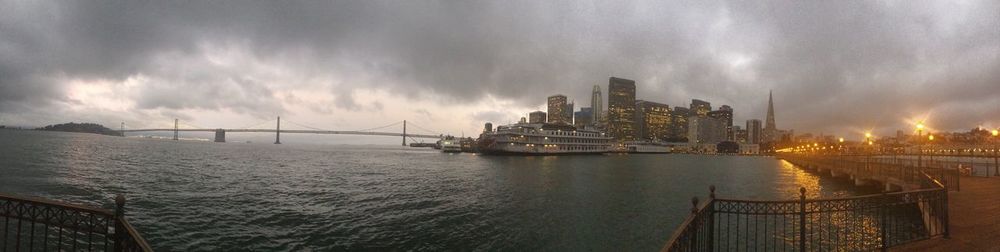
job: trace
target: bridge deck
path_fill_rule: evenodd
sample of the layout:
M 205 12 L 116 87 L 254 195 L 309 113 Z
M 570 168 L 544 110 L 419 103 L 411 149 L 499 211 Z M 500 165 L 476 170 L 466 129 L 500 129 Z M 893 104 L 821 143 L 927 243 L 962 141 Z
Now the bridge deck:
M 896 251 L 1000 251 L 1000 177 L 970 177 L 966 176 L 962 178 L 961 191 L 953 191 L 949 193 L 949 208 L 951 227 L 951 239 L 932 239 L 896 247 L 891 250 Z

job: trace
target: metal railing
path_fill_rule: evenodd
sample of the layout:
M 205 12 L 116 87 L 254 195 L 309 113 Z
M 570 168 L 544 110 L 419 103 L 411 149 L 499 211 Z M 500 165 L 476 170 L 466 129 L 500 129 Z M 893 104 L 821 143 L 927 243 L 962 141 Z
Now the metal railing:
M 885 250 L 891 247 L 914 241 L 938 237 L 949 237 L 948 188 L 941 180 L 923 170 L 918 170 L 920 189 L 851 197 L 806 199 L 805 188 L 800 188 L 800 197 L 796 200 L 763 201 L 716 198 L 714 186 L 710 187 L 709 200 L 699 203 L 698 198 L 693 198 L 691 213 L 674 233 L 662 251 L 818 251 L 826 250 L 853 251 Z
M 821 168 L 846 174 L 858 179 L 876 180 L 925 187 L 927 182 L 926 175 L 941 183 L 949 190 L 960 191 L 960 181 L 961 171 L 952 167 L 940 166 L 928 160 L 901 159 L 897 157 L 879 156 L 851 155 L 782 155 L 778 157 L 801 167 Z
M 122 195 L 115 198 L 116 208 L 114 212 L 104 209 L 70 204 L 44 199 L 22 197 L 0 194 L 0 251 L 153 251 L 147 243 L 123 216 L 125 199 Z

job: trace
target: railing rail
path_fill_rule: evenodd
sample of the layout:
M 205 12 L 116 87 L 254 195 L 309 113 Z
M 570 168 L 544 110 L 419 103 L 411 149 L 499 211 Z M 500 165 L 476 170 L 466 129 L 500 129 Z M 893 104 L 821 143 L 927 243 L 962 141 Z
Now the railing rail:
M 896 192 L 847 197 L 806 199 L 806 188 L 800 188 L 799 200 L 778 200 L 770 201 L 715 198 L 715 187 L 711 186 L 708 200 L 699 204 L 698 199 L 694 197 L 691 213 L 674 233 L 661 251 L 821 251 L 825 250 L 846 251 L 860 251 L 883 250 L 910 242 L 937 237 L 948 237 L 949 231 L 947 176 L 928 173 L 935 170 L 914 170 L 914 177 L 919 178 L 922 188 Z M 849 168 L 853 169 L 877 169 L 870 166 Z M 898 170 L 899 167 L 886 166 L 881 168 Z
M 115 197 L 116 207 L 115 211 L 79 205 L 70 204 L 44 199 L 0 194 L 0 245 L 0 251 L 67 251 L 152 251 L 148 244 L 123 217 L 125 200 L 122 196 Z

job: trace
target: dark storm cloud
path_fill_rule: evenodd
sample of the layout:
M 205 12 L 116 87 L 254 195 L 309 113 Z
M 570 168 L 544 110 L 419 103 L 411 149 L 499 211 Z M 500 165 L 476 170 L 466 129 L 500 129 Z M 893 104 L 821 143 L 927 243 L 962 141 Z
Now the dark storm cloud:
M 811 2 L 789 1 L 562 2 L 550 1 L 366 1 L 326 2 L 214 1 L 206 2 L 138 1 L 116 2 L 84 1 L 60 2 L 4 2 L 0 11 L 0 113 L 24 113 L 29 108 L 65 103 L 65 79 L 123 80 L 141 75 L 151 83 L 131 93 L 138 109 L 182 109 L 229 110 L 261 117 L 286 111 L 281 104 L 298 102 L 293 97 L 276 93 L 305 84 L 262 77 L 257 68 L 213 64 L 213 53 L 236 51 L 248 59 L 289 69 L 299 76 L 325 76 L 337 81 L 322 84 L 333 98 L 332 106 L 348 110 L 382 110 L 380 101 L 357 101 L 351 94 L 358 89 L 380 89 L 415 100 L 442 99 L 443 103 L 469 104 L 489 96 L 514 100 L 528 108 L 543 103 L 546 95 L 562 93 L 577 101 L 577 107 L 588 106 L 590 86 L 601 85 L 605 92 L 609 75 L 637 80 L 640 98 L 685 106 L 693 97 L 733 106 L 739 119 L 763 118 L 768 90 L 774 90 L 779 126 L 836 133 L 855 127 L 898 127 L 902 119 L 930 112 L 942 129 L 968 128 L 970 123 L 1000 123 L 1000 30 L 1000 7 L 993 1 L 952 3 L 907 1 Z M 474 117 L 499 116 L 485 111 Z M 330 112 L 329 106 L 312 110 Z

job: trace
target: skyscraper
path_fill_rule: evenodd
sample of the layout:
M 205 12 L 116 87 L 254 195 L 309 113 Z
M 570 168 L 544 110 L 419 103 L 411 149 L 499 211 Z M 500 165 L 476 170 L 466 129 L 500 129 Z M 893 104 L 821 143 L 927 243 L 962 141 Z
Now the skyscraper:
M 760 144 L 762 140 L 762 128 L 761 130 L 762 122 L 758 119 L 752 119 L 746 121 L 747 143 L 752 144 Z
M 574 121 L 574 113 L 575 107 L 574 102 L 569 102 L 571 103 L 567 103 L 565 110 L 564 109 L 566 116 L 565 115 L 566 123 L 572 125 Z
M 689 127 L 688 125 L 688 139 L 689 143 L 700 144 L 717 144 L 720 142 L 726 141 L 726 134 L 725 119 L 705 116 L 706 117 L 692 116 L 688 118 Z
M 635 82 L 631 80 L 612 77 L 609 79 L 608 110 L 608 132 L 613 137 L 619 140 L 626 141 L 634 140 L 635 89 L 636 90 Z
M 537 111 L 529 113 L 529 118 L 528 122 L 531 123 L 545 123 L 547 118 L 546 119 L 547 116 L 545 112 L 540 111 Z
M 681 106 L 676 106 L 671 113 L 671 129 L 670 138 L 674 138 L 674 140 L 682 139 L 687 137 L 688 131 L 688 118 L 691 114 L 689 108 Z
M 692 101 L 690 105 L 690 109 L 691 115 L 703 116 L 707 116 L 708 113 L 712 110 L 709 102 L 697 99 L 692 99 Z
M 591 102 L 590 107 L 592 111 L 591 112 L 592 116 L 591 121 L 592 124 L 598 124 L 601 122 L 604 111 L 604 107 L 602 98 L 603 96 L 599 85 L 594 85 L 593 88 Z
M 732 125 L 733 115 L 733 109 L 727 105 L 722 105 L 719 110 L 708 112 L 708 116 L 717 118 L 722 119 L 726 121 L 725 125 L 726 129 L 727 140 L 733 141 L 735 139 L 732 128 L 733 124 Z
M 662 140 L 668 137 L 671 118 L 670 113 L 670 109 L 668 105 L 649 101 L 637 100 L 636 104 L 635 121 L 636 139 L 641 140 Z
M 772 142 L 776 141 L 778 131 L 775 124 L 774 112 L 773 103 L 773 97 L 770 91 L 769 92 L 768 107 L 763 135 L 764 138 L 761 140 L 764 142 Z
M 592 125 L 591 119 L 593 118 L 592 113 L 592 108 L 586 107 L 581 107 L 580 111 L 574 112 L 575 117 L 574 122 L 574 126 L 581 129 L 589 125 Z
M 567 105 L 567 97 L 563 95 L 554 95 L 548 97 L 547 102 L 547 109 L 548 123 L 569 124 L 572 122 L 567 120 L 567 116 L 568 112 L 566 111 Z

